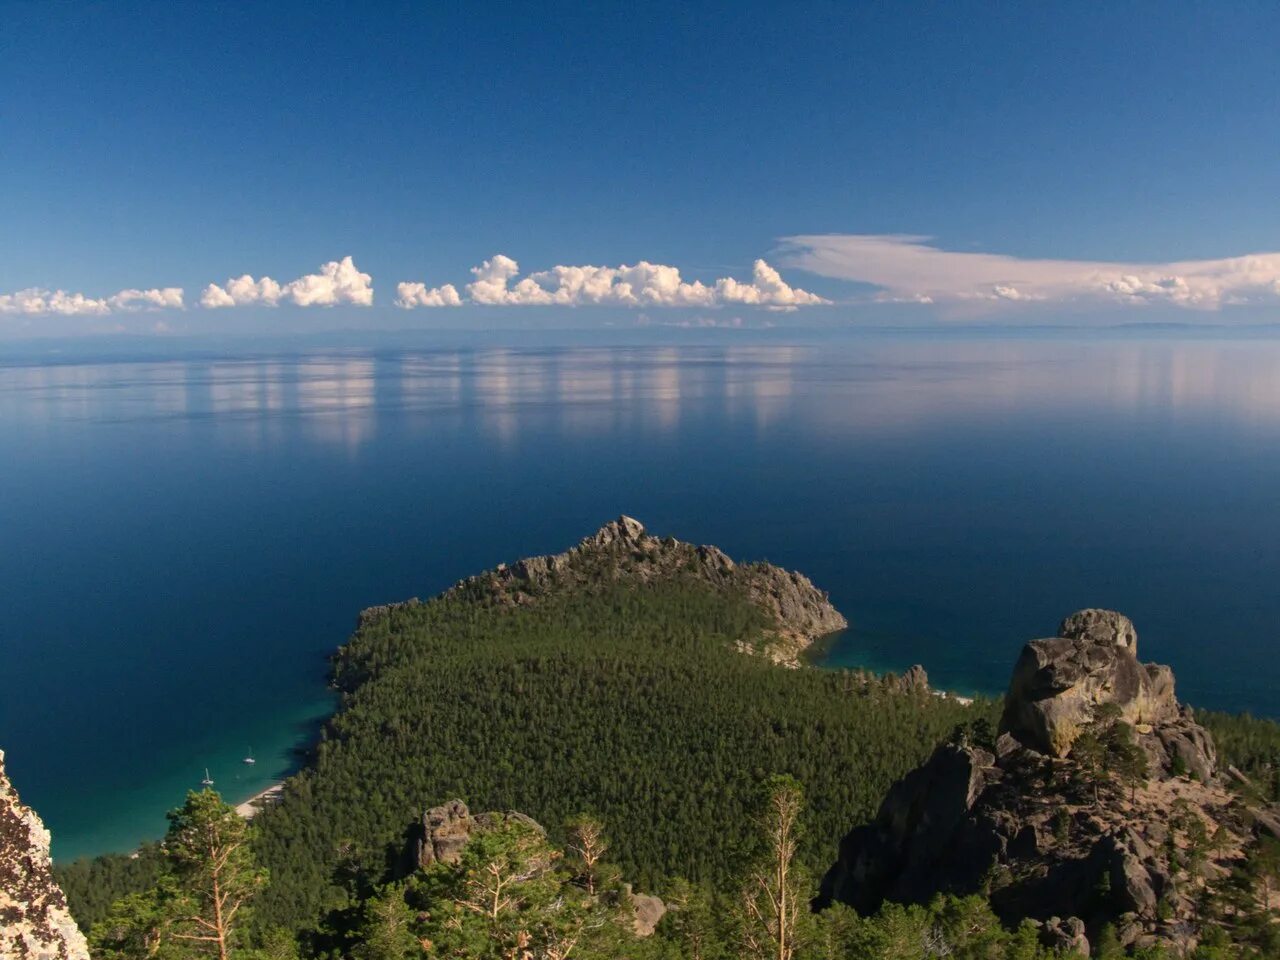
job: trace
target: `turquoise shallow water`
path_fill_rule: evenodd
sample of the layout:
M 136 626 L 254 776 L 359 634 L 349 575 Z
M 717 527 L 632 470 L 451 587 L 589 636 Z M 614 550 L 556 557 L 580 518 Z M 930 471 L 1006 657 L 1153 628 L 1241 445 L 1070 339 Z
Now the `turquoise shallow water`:
M 0 740 L 17 786 L 52 829 L 59 858 L 128 847 L 164 831 L 163 815 L 208 769 L 230 799 L 242 800 L 282 773 L 330 703 L 324 687 L 325 656 L 345 638 L 362 606 L 436 592 L 460 577 L 514 557 L 560 549 L 624 511 L 655 530 L 805 570 L 855 623 L 829 650 L 826 662 L 898 670 L 920 661 L 940 687 L 998 693 L 1022 641 L 1051 632 L 1061 616 L 1083 605 L 1115 606 L 1136 619 L 1142 655 L 1174 664 L 1183 696 L 1195 703 L 1277 714 L 1280 549 L 1280 340 L 863 337 L 803 342 L 724 340 L 627 346 L 473 346 L 418 343 L 412 348 L 213 351 L 184 359 L 117 354 L 105 362 L 0 360 Z M 251 746 L 260 762 L 250 769 L 238 761 Z

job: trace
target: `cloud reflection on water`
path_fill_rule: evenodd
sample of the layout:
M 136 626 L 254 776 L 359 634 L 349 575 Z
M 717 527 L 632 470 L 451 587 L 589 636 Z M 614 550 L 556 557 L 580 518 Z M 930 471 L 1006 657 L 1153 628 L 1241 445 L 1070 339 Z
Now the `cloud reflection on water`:
M 756 429 L 814 431 L 834 437 L 921 429 L 956 421 L 997 423 L 1006 418 L 1063 411 L 1101 416 L 1163 409 L 1171 417 L 1213 415 L 1259 424 L 1280 421 L 1280 341 L 1133 340 L 1089 341 L 870 339 L 823 346 L 754 344 L 707 347 L 512 349 L 420 351 L 388 356 L 338 354 L 271 358 L 0 367 L 0 420 L 18 426 L 69 420 L 109 422 L 161 418 L 218 420 L 248 439 L 270 440 L 269 420 L 279 417 L 303 418 L 316 441 L 357 449 L 376 434 L 384 417 L 452 417 L 477 428 L 477 437 L 505 446 L 517 441 L 530 417 L 568 436 L 604 436 L 622 431 L 651 435 L 675 432 L 684 418 L 710 407 Z

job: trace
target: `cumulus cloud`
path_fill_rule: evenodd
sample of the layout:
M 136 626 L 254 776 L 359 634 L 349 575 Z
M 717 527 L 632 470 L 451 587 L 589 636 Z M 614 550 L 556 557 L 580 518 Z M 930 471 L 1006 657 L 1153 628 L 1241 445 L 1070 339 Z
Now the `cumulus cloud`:
M 945 251 L 933 245 L 927 237 L 895 235 L 809 235 L 784 238 L 783 263 L 822 276 L 870 284 L 879 289 L 872 299 L 881 302 L 949 303 L 980 302 L 1032 303 L 1101 302 L 1132 305 L 1166 304 L 1188 309 L 1217 310 L 1229 305 L 1280 303 L 1280 253 L 1263 253 L 1231 258 L 1142 264 L 1133 263 L 1022 258 L 998 254 Z
M 83 316 L 98 316 L 118 312 L 132 312 L 157 309 L 180 309 L 184 307 L 182 288 L 140 289 L 127 289 L 106 298 L 90 298 L 81 293 L 37 288 L 28 288 L 12 294 L 0 294 L 0 314 Z
M 321 266 L 318 273 L 305 275 L 283 285 L 267 276 L 256 280 L 248 274 L 228 280 L 224 285 L 209 284 L 202 293 L 200 302 L 203 307 L 213 309 L 262 304 L 270 307 L 285 302 L 300 306 L 333 306 L 339 304 L 371 306 L 373 302 L 372 276 L 357 269 L 350 255 L 339 261 L 331 261 Z
M 284 290 L 280 284 L 268 277 L 257 280 L 246 274 L 239 277 L 228 280 L 225 285 L 209 284 L 201 295 L 201 306 L 208 308 L 218 308 L 251 305 L 260 303 L 271 306 L 277 305 Z
M 131 311 L 161 309 L 184 309 L 183 288 L 169 287 L 165 288 L 141 290 L 137 289 L 129 289 L 123 290 L 108 299 L 109 306 L 114 310 Z
M 450 283 L 432 289 L 420 282 L 402 282 L 397 285 L 397 298 L 394 304 L 403 309 L 411 309 L 417 307 L 450 307 L 461 306 L 463 302 L 456 288 Z
M 793 310 L 801 306 L 826 304 L 831 301 L 787 284 L 776 270 L 760 259 L 755 262 L 750 283 L 724 277 L 711 284 L 684 281 L 677 267 L 642 261 L 632 266 L 557 266 L 521 277 L 518 262 L 500 253 L 471 270 L 474 280 L 465 287 L 468 302 L 489 306 L 593 306 L 658 307 L 715 307 L 728 304 L 757 306 L 772 310 Z M 407 308 L 419 306 L 456 306 L 464 302 L 452 284 L 430 289 L 421 283 L 400 283 L 397 305 Z

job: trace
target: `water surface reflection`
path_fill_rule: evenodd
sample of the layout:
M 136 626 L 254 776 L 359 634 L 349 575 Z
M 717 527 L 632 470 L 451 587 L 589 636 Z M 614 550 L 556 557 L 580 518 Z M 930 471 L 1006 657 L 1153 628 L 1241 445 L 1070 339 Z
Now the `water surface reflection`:
M 1280 564 L 1280 342 L 1184 340 L 947 340 L 867 338 L 823 345 L 735 342 L 700 347 L 447 349 L 0 367 L 0 650 L 10 682 L 0 703 L 0 740 L 66 853 L 97 849 L 161 830 L 171 787 L 218 756 L 273 742 L 322 691 L 323 656 L 344 638 L 358 608 L 407 596 L 432 594 L 461 576 L 516 556 L 559 549 L 621 511 L 639 516 L 656 530 L 802 569 L 829 590 L 855 626 L 831 651 L 831 661 L 897 669 L 921 661 L 942 686 L 997 690 L 1020 643 L 1082 605 L 1116 606 L 1135 617 L 1144 656 L 1172 663 L 1188 700 L 1277 714 Z

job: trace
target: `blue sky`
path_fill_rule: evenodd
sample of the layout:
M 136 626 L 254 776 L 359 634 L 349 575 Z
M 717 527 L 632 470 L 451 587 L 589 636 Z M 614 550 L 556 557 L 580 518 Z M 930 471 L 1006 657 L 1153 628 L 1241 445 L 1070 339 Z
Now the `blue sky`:
M 1280 318 L 1280 69 L 1275 51 L 1280 9 L 1275 3 L 993 4 L 340 4 L 62 3 L 0 3 L 0 296 L 36 288 L 45 298 L 0 301 L 0 334 L 41 335 L 122 328 L 179 330 L 624 322 L 661 317 L 803 323 L 1186 319 L 1216 323 Z M 473 302 L 471 269 L 500 255 L 519 261 L 519 276 L 560 266 L 674 265 L 686 285 L 735 279 L 738 291 L 617 294 L 625 275 L 596 276 L 609 292 L 582 295 L 550 275 L 535 282 L 579 309 Z M 373 306 L 351 299 L 292 297 L 287 285 L 347 256 L 370 278 Z M 420 282 L 430 291 L 451 283 L 463 308 L 396 309 L 398 282 Z M 202 309 L 202 290 L 248 274 L 256 291 L 237 309 Z M 758 257 L 780 271 L 783 285 L 832 303 L 800 303 L 752 274 Z M 184 310 L 165 308 L 165 297 L 109 299 L 121 292 L 182 288 Z M 49 311 L 58 289 L 96 306 Z M 272 309 L 256 284 L 265 275 L 286 289 Z

